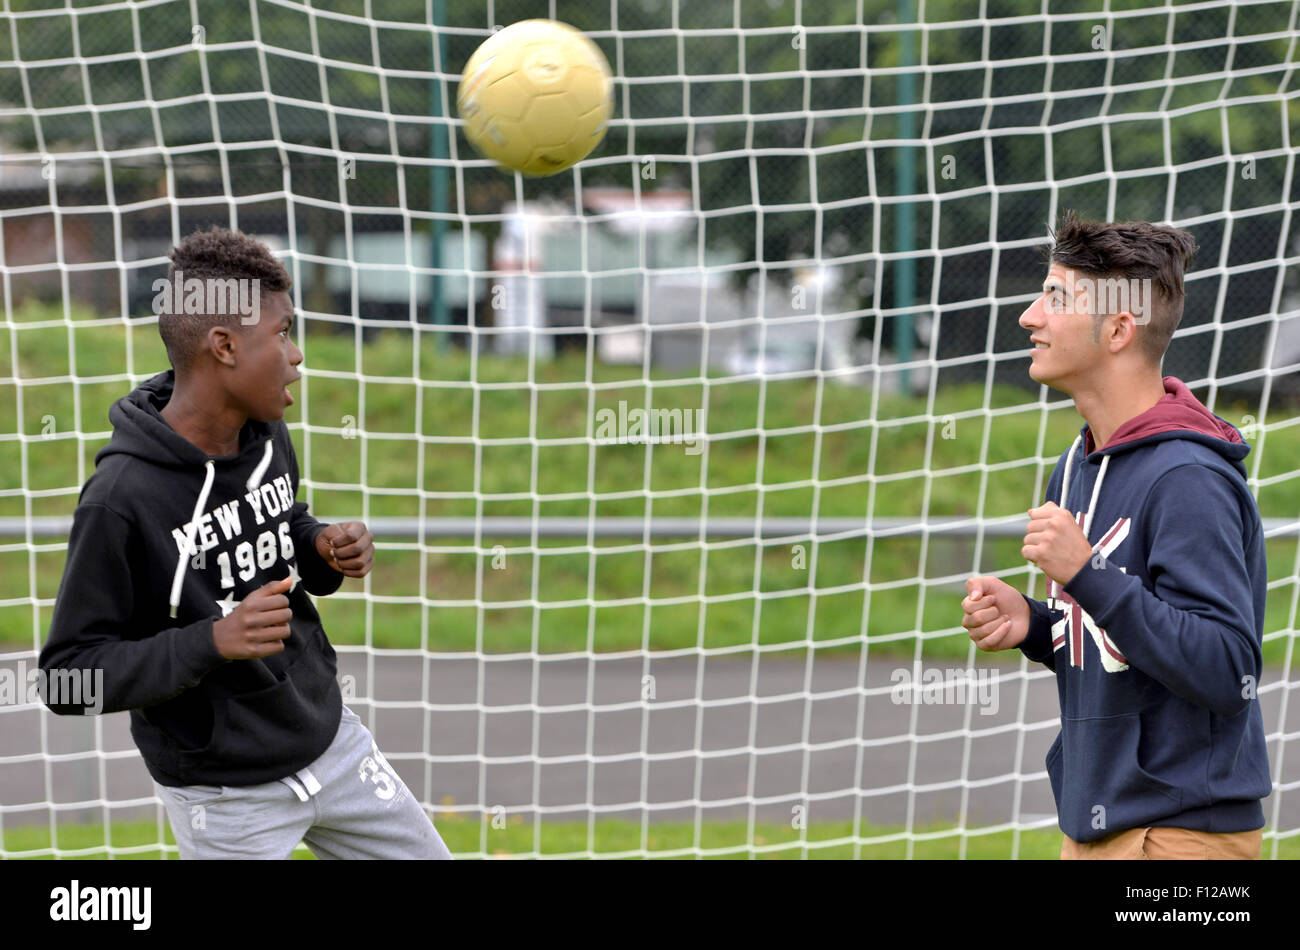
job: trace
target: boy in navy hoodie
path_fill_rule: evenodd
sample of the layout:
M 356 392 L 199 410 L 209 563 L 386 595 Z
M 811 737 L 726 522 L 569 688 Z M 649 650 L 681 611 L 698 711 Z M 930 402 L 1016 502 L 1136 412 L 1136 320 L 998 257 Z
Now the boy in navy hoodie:
M 337 590 L 344 576 L 363 577 L 372 569 L 373 541 L 363 522 L 322 525 L 296 500 L 300 472 L 283 416 L 303 355 L 291 339 L 293 316 L 288 274 L 266 246 L 239 232 L 217 228 L 193 234 L 174 250 L 167 280 L 155 284 L 159 328 L 173 369 L 150 379 L 111 407 L 112 436 L 79 498 L 41 670 L 102 670 L 102 712 L 130 710 L 132 734 L 167 810 L 182 858 L 287 858 L 300 840 L 325 858 L 451 857 L 431 821 L 383 756 L 359 718 L 342 704 L 334 653 L 308 593 L 323 597 Z M 86 713 L 84 706 L 50 704 L 57 714 Z
M 1022 553 L 1049 577 L 1047 602 L 1031 600 L 998 578 L 969 578 L 962 622 L 981 651 L 1016 648 L 1056 672 L 1063 725 L 1045 760 L 1064 838 L 1061 858 L 1259 858 L 1264 820 L 1261 800 L 1272 792 L 1264 730 L 1258 698 L 1267 573 L 1261 521 L 1242 461 L 1250 450 L 1237 429 L 1207 410 L 1178 378 L 1161 376 L 1161 361 L 1184 310 L 1183 274 L 1196 247 L 1188 232 L 1142 222 L 1098 223 L 1067 216 L 1055 238 L 1042 295 L 1019 317 L 1032 342 L 1030 376 L 1071 396 L 1087 424 L 1052 472 L 1044 505 L 1031 509 Z

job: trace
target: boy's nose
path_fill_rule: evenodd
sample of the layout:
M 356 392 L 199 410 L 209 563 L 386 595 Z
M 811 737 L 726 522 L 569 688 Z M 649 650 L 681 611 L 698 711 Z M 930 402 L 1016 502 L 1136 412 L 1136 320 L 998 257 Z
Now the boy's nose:
M 1029 329 L 1043 325 L 1042 297 L 1040 294 L 1021 315 L 1018 322 L 1024 328 Z

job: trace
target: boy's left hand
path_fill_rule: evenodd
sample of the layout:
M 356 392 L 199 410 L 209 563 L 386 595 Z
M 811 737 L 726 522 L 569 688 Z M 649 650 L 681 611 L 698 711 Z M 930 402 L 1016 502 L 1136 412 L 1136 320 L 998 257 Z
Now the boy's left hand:
M 1087 564 L 1093 555 L 1093 550 L 1074 516 L 1053 502 L 1047 502 L 1044 506 L 1028 509 L 1031 518 L 1024 540 L 1022 555 L 1034 563 L 1049 577 L 1063 587 Z
M 316 535 L 315 544 L 318 554 L 331 567 L 348 577 L 362 577 L 370 572 L 373 561 L 373 536 L 363 522 L 352 521 L 329 525 Z

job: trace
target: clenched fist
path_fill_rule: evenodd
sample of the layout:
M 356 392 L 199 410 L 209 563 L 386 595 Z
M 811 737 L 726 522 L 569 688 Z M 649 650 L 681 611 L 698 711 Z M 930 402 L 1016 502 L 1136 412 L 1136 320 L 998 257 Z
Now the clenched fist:
M 1049 577 L 1063 587 L 1088 563 L 1094 552 L 1074 515 L 1051 501 L 1042 506 L 1027 510 L 1031 518 L 1025 535 L 1022 556 L 1033 562 Z
M 260 658 L 285 651 L 284 642 L 290 635 L 290 621 L 294 615 L 286 595 L 293 580 L 292 575 L 270 582 L 247 595 L 229 615 L 213 622 L 213 641 L 220 655 L 229 660 Z
M 1003 581 L 994 577 L 973 577 L 966 581 L 967 597 L 961 602 L 964 613 L 962 623 L 979 650 L 989 652 L 1017 647 L 1028 635 L 1031 614 L 1029 606 L 1020 593 Z
M 370 572 L 373 561 L 373 536 L 363 522 L 352 521 L 329 525 L 316 535 L 315 544 L 317 552 L 330 567 L 349 577 L 363 577 Z

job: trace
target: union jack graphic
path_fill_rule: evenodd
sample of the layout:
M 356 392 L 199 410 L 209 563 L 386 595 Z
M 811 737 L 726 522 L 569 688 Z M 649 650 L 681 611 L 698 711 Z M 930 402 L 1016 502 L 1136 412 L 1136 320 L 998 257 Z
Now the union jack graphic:
M 1064 610 L 1064 616 L 1053 625 L 1053 650 L 1059 650 L 1068 643 L 1071 666 L 1082 669 L 1084 665 L 1084 635 L 1085 629 L 1096 644 L 1105 672 L 1112 673 L 1128 669 L 1127 661 L 1104 630 L 1097 625 L 1089 614 L 1057 583 L 1049 579 L 1048 594 L 1048 608 Z M 1092 550 L 1107 559 L 1129 535 L 1131 518 L 1119 518 Z M 1082 528 L 1084 516 L 1082 512 L 1076 514 L 1076 520 Z

